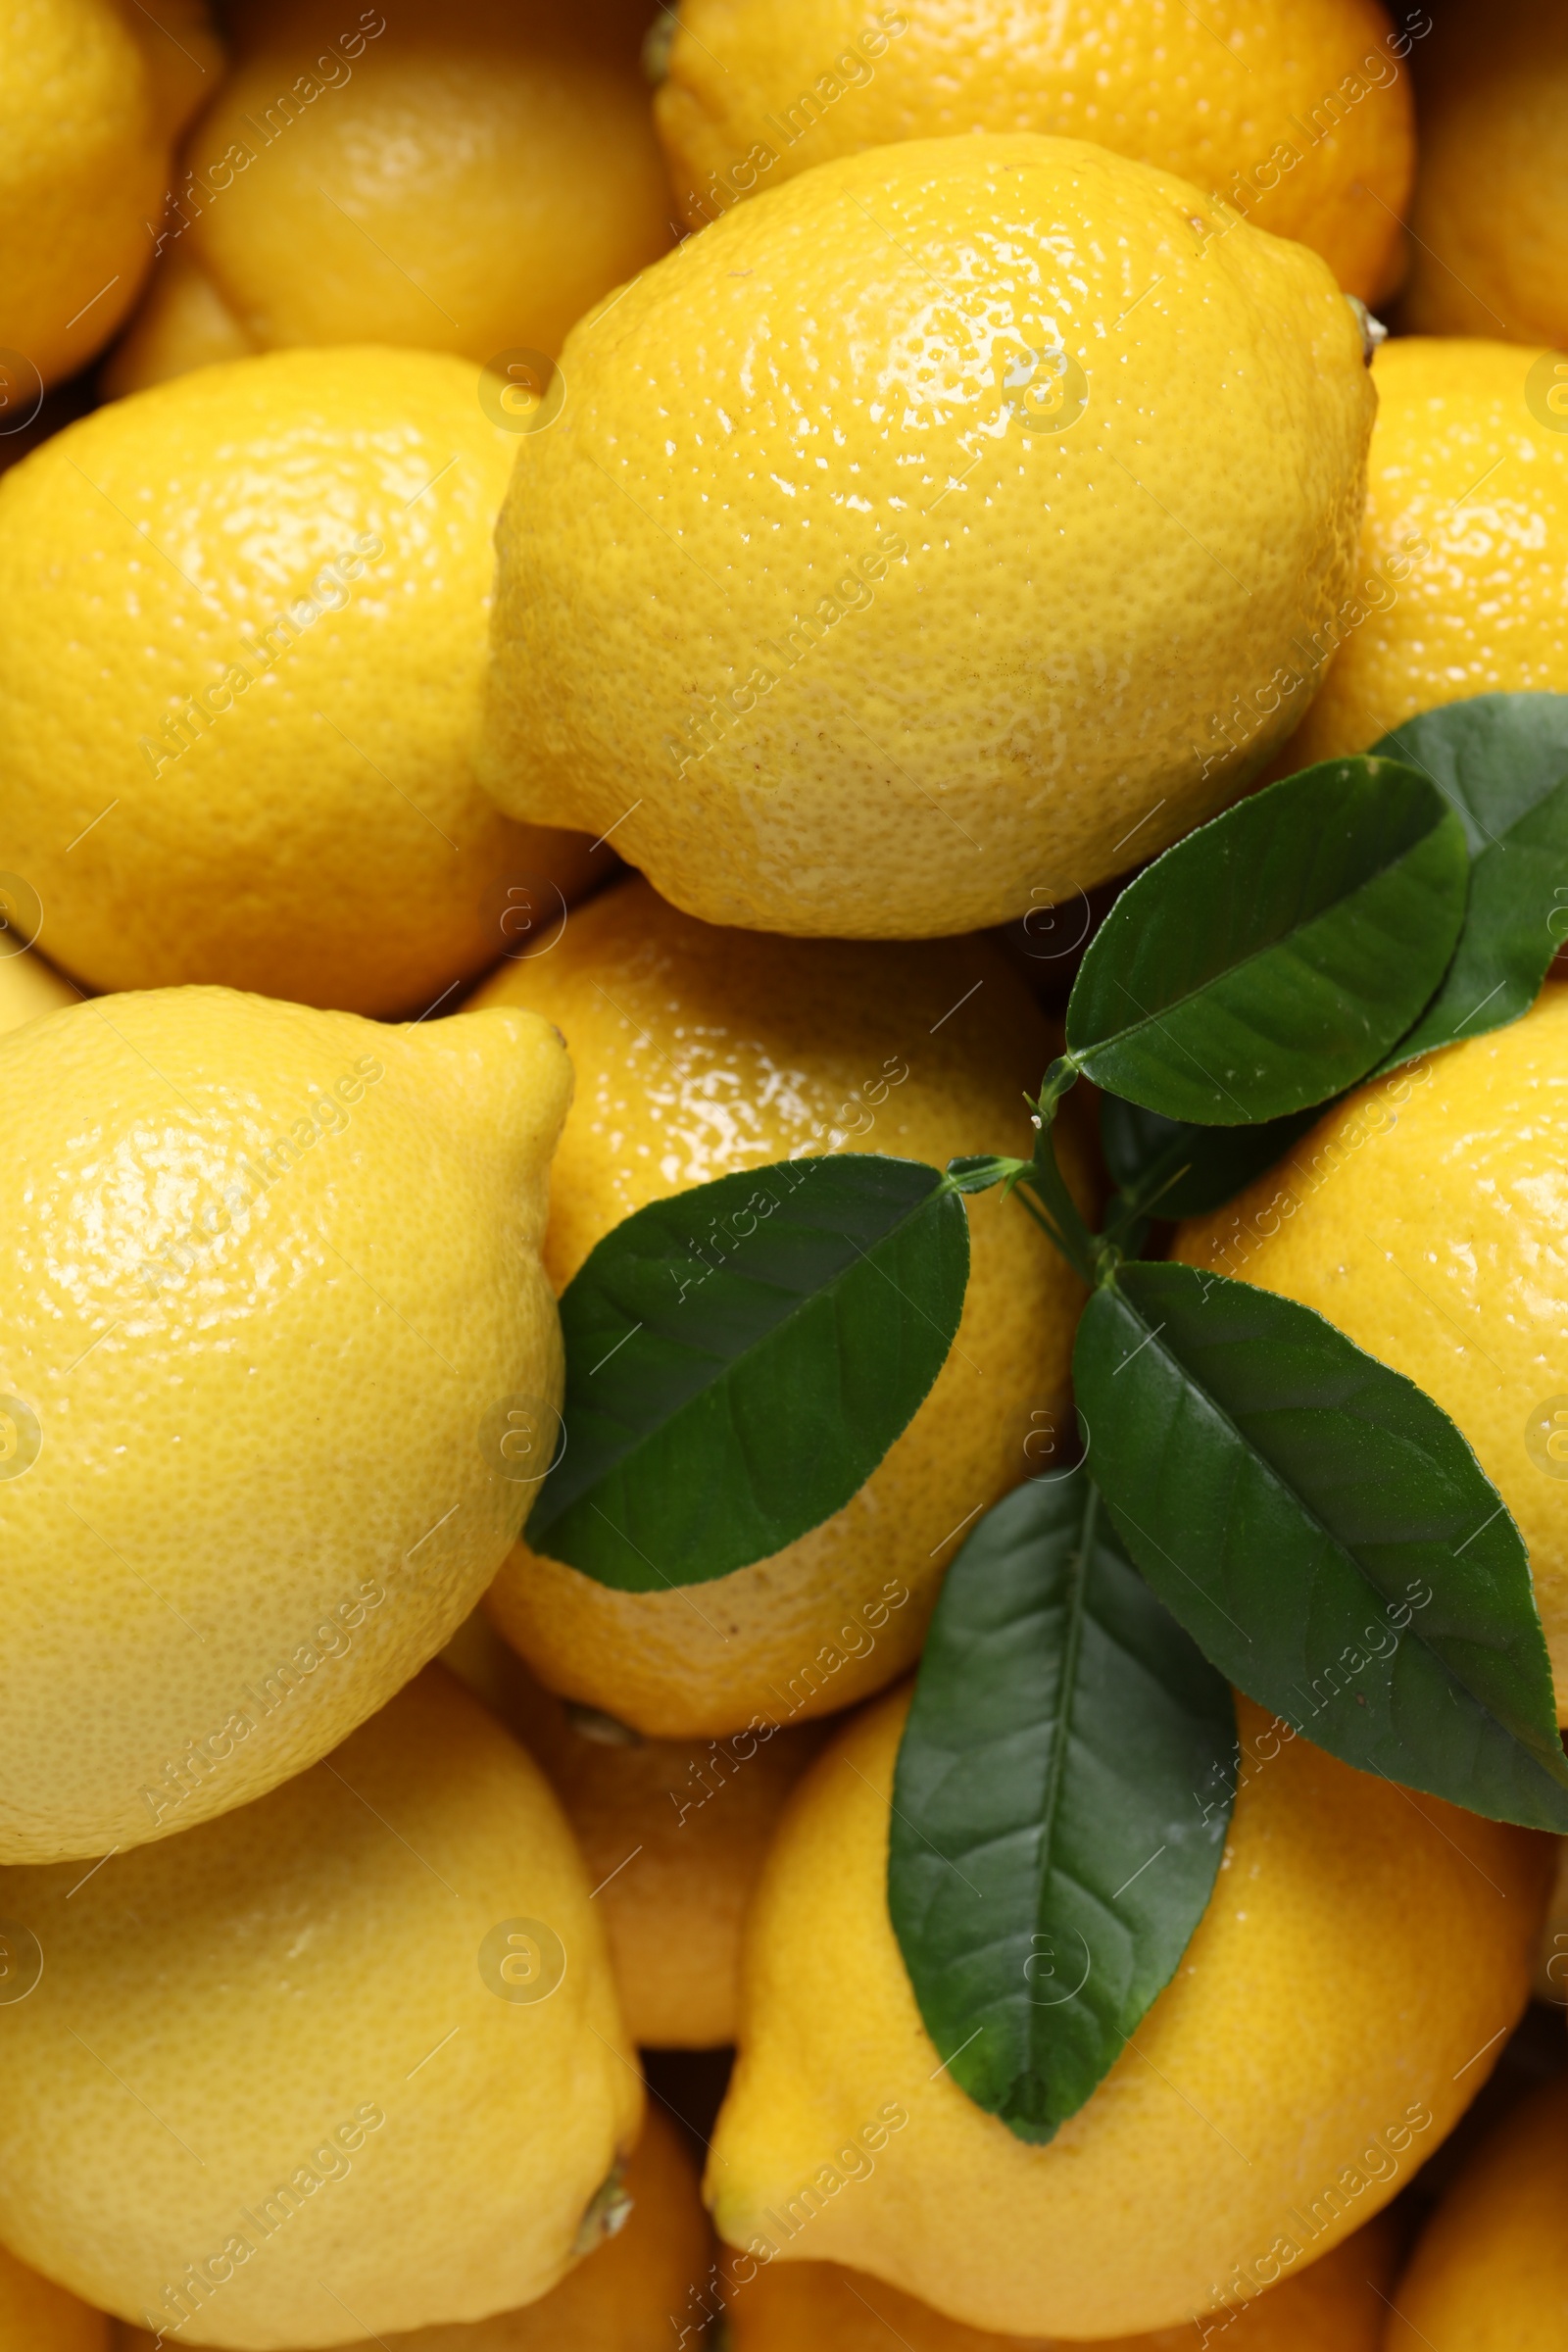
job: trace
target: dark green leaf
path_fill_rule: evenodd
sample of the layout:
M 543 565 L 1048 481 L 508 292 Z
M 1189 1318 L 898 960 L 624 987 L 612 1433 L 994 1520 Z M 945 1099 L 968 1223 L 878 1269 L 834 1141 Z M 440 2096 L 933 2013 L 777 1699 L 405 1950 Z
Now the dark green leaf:
M 937 1606 L 897 1765 L 889 1867 L 890 1912 L 927 2031 L 964 2091 L 1027 2141 L 1045 2141 L 1087 2100 L 1176 1968 L 1213 1889 L 1234 1789 L 1236 1740 L 1231 1691 L 1127 1561 L 1085 1470 L 1018 1489 L 984 1518 L 954 1563 Z
M 529 1545 L 622 1590 L 651 1591 L 705 1581 L 772 1554 L 840 1509 L 870 1475 L 929 1391 L 956 1334 L 968 1274 L 968 1220 L 959 1194 L 935 1168 L 879 1155 L 846 1153 L 774 1164 L 731 1175 L 645 1207 L 604 1237 L 568 1287 L 561 1307 L 566 1353 L 565 1445 L 527 1520 Z
M 1316 1106 L 1249 1128 L 1215 1128 L 1175 1121 L 1109 1095 L 1101 1098 L 1101 1134 L 1106 1165 L 1129 1212 L 1174 1219 L 1204 1214 L 1220 1206 L 1277 1161 L 1323 1113 Z
M 1568 937 L 1568 696 L 1541 693 L 1484 695 L 1422 714 L 1384 739 L 1375 752 L 1420 769 L 1445 794 L 1465 826 L 1472 862 L 1466 920 L 1451 963 L 1436 1000 L 1387 1060 L 1388 1068 L 1425 1052 L 1503 1027 L 1522 1016 L 1535 1001 L 1555 949 Z
M 948 1163 L 947 1173 L 960 1192 L 979 1193 L 1017 1178 L 1029 1168 L 1030 1162 L 1003 1155 L 986 1155 L 952 1158 Z
M 1463 917 L 1468 867 L 1463 827 L 1430 780 L 1396 762 L 1362 758 L 1324 762 L 1245 800 L 1169 850 L 1125 890 L 1084 956 L 1068 1005 L 1069 1057 L 1103 1089 L 1174 1119 L 1225 1126 L 1270 1120 L 1326 1101 L 1371 1070 L 1416 1019 L 1444 978 Z
M 1316 1312 L 1275 1294 L 1178 1264 L 1134 1263 L 1093 1297 L 1079 1328 L 1073 1378 L 1099 1479 L 1119 1530 L 1149 1581 L 1215 1664 L 1248 1693 L 1346 1761 L 1493 1817 L 1568 1832 L 1568 1773 L 1555 1724 L 1550 1671 L 1521 1536 L 1457 1428 L 1424 1391 L 1362 1351 Z
M 1438 708 L 1403 723 L 1374 746 L 1372 756 L 1390 759 L 1421 770 L 1443 793 L 1463 820 L 1472 857 L 1477 858 L 1554 789 L 1568 771 L 1568 695 L 1541 692 L 1487 694 Z

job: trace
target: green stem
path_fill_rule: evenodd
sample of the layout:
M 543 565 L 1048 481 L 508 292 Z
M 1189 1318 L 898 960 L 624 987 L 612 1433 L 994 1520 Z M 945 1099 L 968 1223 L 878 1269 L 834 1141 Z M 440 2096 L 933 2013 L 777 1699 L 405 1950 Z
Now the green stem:
M 1141 1182 L 1130 1191 L 1115 1196 L 1105 1229 L 1105 1238 L 1120 1243 L 1128 1229 L 1156 1213 L 1158 1203 L 1188 1171 L 1191 1161 L 1191 1147 L 1185 1135 L 1176 1139 L 1143 1173 Z
M 1020 1189 L 1015 1196 L 1019 1203 L 1046 1234 L 1057 1250 L 1074 1268 L 1086 1282 L 1093 1282 L 1093 1273 L 1081 1260 L 1055 1223 L 1037 1202 Z
M 1100 1271 L 1100 1250 L 1072 1197 L 1054 1154 L 1054 1132 L 1057 1103 L 1077 1079 L 1077 1067 L 1065 1056 L 1051 1066 L 1032 1113 L 1037 1132 L 1033 1158 L 1020 1172 L 1016 1183 L 1038 1195 L 1041 1209 L 1025 1199 L 1024 1202 L 1063 1256 L 1085 1282 L 1095 1284 Z
M 1020 1181 L 1038 1196 L 1056 1231 L 1057 1246 L 1085 1281 L 1095 1281 L 1098 1254 L 1095 1237 L 1090 1232 L 1068 1189 L 1056 1161 L 1049 1129 L 1042 1137 L 1034 1164 Z

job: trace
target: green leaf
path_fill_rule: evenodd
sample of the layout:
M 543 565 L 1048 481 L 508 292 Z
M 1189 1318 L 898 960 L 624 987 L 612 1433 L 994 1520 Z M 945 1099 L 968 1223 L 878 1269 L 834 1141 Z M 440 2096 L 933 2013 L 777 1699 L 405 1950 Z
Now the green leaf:
M 1359 758 L 1321 763 L 1243 801 L 1163 854 L 1121 895 L 1083 958 L 1066 1012 L 1069 1058 L 1102 1088 L 1173 1119 L 1225 1126 L 1274 1119 L 1328 1100 L 1371 1070 L 1417 1018 L 1443 980 L 1463 919 L 1468 870 L 1464 828 L 1430 779 L 1390 760 Z
M 1013 1184 L 1030 1168 L 1032 1162 L 1004 1155 L 985 1154 L 949 1159 L 947 1174 L 960 1192 L 978 1194 L 1001 1184 Z
M 1343 1760 L 1493 1817 L 1568 1832 L 1568 1770 L 1555 1725 L 1551 1676 L 1521 1536 L 1459 1431 L 1424 1391 L 1362 1351 L 1315 1311 L 1266 1291 L 1179 1264 L 1133 1263 L 1092 1298 L 1079 1329 L 1073 1374 L 1100 1482 L 1119 1531 L 1149 1581 L 1212 1661 L 1248 1693 Z
M 1323 1113 L 1317 1105 L 1253 1127 L 1216 1128 L 1172 1120 L 1107 1094 L 1101 1101 L 1101 1135 L 1105 1162 L 1129 1215 L 1153 1216 L 1171 1220 L 1204 1214 L 1222 1205 L 1274 1164 Z
M 1445 795 L 1465 826 L 1472 864 L 1466 917 L 1454 956 L 1439 995 L 1383 1066 L 1392 1067 L 1415 1055 L 1506 1026 L 1523 1015 L 1536 1000 L 1552 956 L 1568 935 L 1568 696 L 1541 693 L 1484 695 L 1422 714 L 1385 738 L 1374 750 L 1425 773 Z
M 958 1327 L 968 1271 L 968 1219 L 956 1187 L 930 1166 L 881 1155 L 841 1153 L 745 1170 L 647 1206 L 606 1235 L 586 1260 L 560 1302 L 566 1354 L 565 1447 L 541 1489 L 526 1525 L 529 1545 L 624 1591 L 651 1591 L 703 1582 L 773 1554 L 841 1508 L 871 1474 L 930 1390 Z
M 960 2087 L 1024 2140 L 1045 2142 L 1090 2096 L 1176 1968 L 1212 1892 L 1234 1793 L 1237 1747 L 1231 1691 L 1127 1561 L 1086 1470 L 1017 1489 L 983 1519 L 951 1567 L 934 1618 L 896 1768 L 888 1881 L 891 1915 L 926 2029 Z

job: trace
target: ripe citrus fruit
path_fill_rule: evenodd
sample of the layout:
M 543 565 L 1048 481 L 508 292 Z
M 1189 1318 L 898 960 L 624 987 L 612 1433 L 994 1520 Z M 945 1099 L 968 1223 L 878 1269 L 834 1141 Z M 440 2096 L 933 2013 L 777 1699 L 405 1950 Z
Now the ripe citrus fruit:
M 1557 1840 L 1557 1871 L 1539 1948 L 1534 1990 L 1536 1998 L 1559 2007 L 1568 2007 L 1568 1837 Z
M 188 241 L 169 248 L 160 259 L 146 295 L 133 319 L 99 372 L 105 395 L 117 399 L 203 367 L 255 356 L 258 347 L 221 298 Z
M 537 1685 L 519 1656 L 475 1613 L 442 1652 L 443 1661 L 467 1681 L 545 1768 L 580 1845 L 607 1928 L 627 2032 L 644 2048 L 710 2049 L 733 2044 L 737 2027 L 741 1930 L 755 1883 L 787 1796 L 822 1743 L 824 1727 L 814 1723 L 705 1742 L 651 1740 L 600 1711 L 563 1702 Z
M 1366 748 L 1408 717 L 1431 708 L 1490 691 L 1568 690 L 1568 608 L 1562 592 L 1563 547 L 1568 538 L 1568 410 L 1555 416 L 1538 354 L 1504 343 L 1409 337 L 1383 345 L 1373 370 L 1381 407 L 1373 436 L 1360 564 L 1342 611 L 1326 629 L 1303 644 L 1306 692 L 1322 686 L 1281 761 L 1282 771 Z M 1256 702 L 1236 697 L 1233 727 L 1261 724 Z
M 112 2329 L 106 2317 L 26 2267 L 0 2246 L 0 2352 L 110 2352 Z
M 85 366 L 129 311 L 154 257 L 145 218 L 158 212 L 172 163 L 172 145 L 188 117 L 219 84 L 222 55 L 200 0 L 171 0 L 154 15 L 106 0 L 5 0 L 0 10 L 0 386 L 6 407 L 31 405 L 44 385 Z
M 1568 2192 L 1568 2078 L 1559 2078 L 1538 2089 L 1502 2121 L 1472 2155 L 1428 2225 L 1398 2287 L 1385 2341 L 1389 2352 L 1559 2352 L 1568 2319 L 1568 2253 L 1560 2222 Z
M 858 1718 L 808 1773 L 783 1820 L 752 1909 L 744 1956 L 741 2056 L 713 2139 L 705 2190 L 721 2235 L 756 2259 L 837 2261 L 896 2283 L 952 2317 L 996 2332 L 1102 2338 L 1172 2326 L 1250 2297 L 1324 2252 L 1383 2206 L 1459 2116 L 1524 2003 L 1551 1861 L 1548 1841 L 1359 1775 L 1299 1740 L 1282 1742 L 1250 1701 L 1239 1703 L 1239 1730 L 1255 1765 L 1243 1772 L 1217 1889 L 1172 1980 L 1104 2082 L 1049 2145 L 1028 2145 L 966 2097 L 925 2034 L 888 1915 L 888 1795 L 908 1696 L 899 1692 Z
M 1025 986 L 993 942 L 970 938 L 918 949 L 733 935 L 683 916 L 636 882 L 576 909 L 553 952 L 503 966 L 472 1002 L 525 1005 L 560 1025 L 574 1059 L 578 1090 L 556 1161 L 545 1264 L 562 1290 L 603 1235 L 643 1204 L 736 1170 L 824 1149 L 866 1150 L 944 1166 L 951 1155 L 1007 1149 L 1025 1136 L 1023 1090 L 1037 1091 L 1056 1044 Z M 1018 1204 L 993 1193 L 969 1200 L 972 1265 L 958 1340 L 923 1404 L 865 1486 L 841 1511 L 771 1558 L 701 1585 L 626 1592 L 518 1544 L 486 1599 L 494 1620 L 548 1687 L 664 1740 L 732 1735 L 832 1711 L 887 1684 L 916 1656 L 943 1573 L 971 1519 L 1031 1471 L 1070 1422 L 1067 1362 L 1082 1290 Z
M 509 887 L 576 887 L 586 845 L 504 822 L 473 773 L 492 561 L 491 531 L 516 443 L 480 411 L 468 367 L 439 355 L 364 349 L 287 354 L 230 364 L 102 409 L 52 438 L 0 479 L 0 605 L 10 616 L 0 652 L 0 859 L 41 902 L 50 951 L 75 977 L 108 990 L 209 981 L 371 1014 L 418 1013 L 503 951 Z
M 0 1035 L 45 1012 L 59 1009 L 78 1002 L 81 992 L 51 967 L 37 952 L 4 953 L 5 936 L 0 932 Z M 4 905 L 4 881 L 0 879 L 0 911 Z
M 604 834 L 674 903 L 711 922 L 805 934 L 916 938 L 994 923 L 1104 879 L 1164 846 L 1233 796 L 1295 719 L 1287 705 L 1239 752 L 1218 728 L 1237 672 L 1265 681 L 1341 605 L 1354 556 L 1373 400 L 1358 322 L 1316 255 L 1260 233 L 1174 177 L 1082 143 L 1019 134 L 915 141 L 830 163 L 727 215 L 573 332 L 561 363 L 565 404 L 550 426 L 524 436 L 500 524 L 494 669 L 481 772 L 514 815 Z
M 908 2352 L 1075 2352 L 1074 2345 L 1059 2338 L 1004 2336 L 947 2318 L 885 2280 L 829 2263 L 801 2262 L 747 2269 L 747 2284 L 729 2292 L 726 2307 L 732 2352 L 797 2352 L 808 2344 L 816 2352 L 885 2352 L 894 2338 Z M 1225 2352 L 1379 2352 L 1397 2259 L 1398 2231 L 1381 2215 L 1300 2273 L 1294 2272 L 1252 2302 L 1199 2324 Z M 1193 2325 L 1100 2342 L 1098 2352 L 1196 2352 Z
M 208 2344 L 266 2352 L 504 2311 L 546 2293 L 613 2218 L 608 2176 L 637 2134 L 643 2092 L 620 2027 L 602 1930 L 571 1835 L 540 1771 L 454 1678 L 433 1667 L 324 1761 L 256 1803 L 137 1853 L 116 1855 L 87 1881 L 75 1866 L 10 1870 L 0 1882 L 10 1937 L 35 1956 L 36 1984 L 5 2012 L 0 2046 L 0 2232 L 21 2257 L 119 2317 Z
M 514 1010 L 400 1030 L 221 992 L 189 990 L 99 999 L 35 1020 L 0 1040 L 7 1130 L 0 1174 L 0 1536 L 6 1577 L 6 1705 L 0 1712 L 0 1862 L 104 1854 L 238 1807 L 323 1754 L 424 1663 L 472 1605 L 514 1536 L 533 1489 L 513 1483 L 498 1439 L 514 1406 L 551 1420 L 562 1383 L 559 1322 L 539 1258 L 549 1156 L 570 1093 L 569 1064 L 549 1025 Z
M 1447 1049 L 1355 1091 L 1328 1112 L 1281 1163 L 1223 1209 L 1180 1228 L 1176 1256 L 1278 1292 L 1318 1310 L 1370 1353 L 1416 1381 L 1457 1423 L 1524 1533 L 1556 1684 L 1559 1719 L 1568 1723 L 1568 1346 L 1549 1272 L 1559 1250 L 1556 1186 L 1568 1140 L 1561 1075 L 1568 1053 L 1568 987 L 1549 981 L 1534 1008 L 1515 1025 Z
M 1171 0 L 1113 10 L 1092 0 L 903 0 L 899 7 L 837 0 L 684 0 L 655 110 L 687 219 L 696 226 L 725 212 L 742 196 L 833 158 L 897 141 L 973 131 L 1049 133 L 1090 140 L 1215 192 L 1267 231 L 1302 241 L 1324 256 L 1343 287 L 1370 301 L 1386 292 L 1401 267 L 1399 228 L 1414 161 L 1407 57 L 1411 46 L 1376 0 L 1226 0 L 1196 14 Z
M 474 2322 L 437 2325 L 384 2337 L 392 2352 L 671 2352 L 671 2315 L 684 2314 L 704 2293 L 713 2249 L 699 2195 L 695 2167 L 681 2135 L 657 2104 L 649 2104 L 640 2139 L 624 2167 L 623 2188 L 632 2210 L 615 2233 L 584 2257 L 537 2302 Z M 122 2334 L 122 2352 L 157 2352 L 153 2335 L 127 2328 Z M 30 2341 L 15 2352 L 36 2352 Z M 0 2352 L 14 2351 L 0 2335 Z M 164 2341 L 185 2342 L 182 2334 Z
M 557 354 L 573 320 L 670 244 L 668 188 L 636 62 L 559 10 L 488 0 L 416 0 L 389 13 L 368 8 L 345 33 L 346 9 L 323 0 L 241 9 L 235 71 L 189 135 L 163 222 L 165 261 L 181 252 L 244 345 L 257 351 L 305 344 L 370 342 L 460 353 L 480 364 L 521 348 L 540 364 Z M 160 276 L 117 365 L 116 389 L 133 389 L 204 357 L 199 336 L 185 357 L 170 304 L 189 321 L 191 295 Z
M 1568 52 L 1554 0 L 1516 0 L 1497 16 L 1469 4 L 1437 11 L 1437 29 L 1419 50 L 1421 127 L 1419 167 L 1412 209 L 1411 269 L 1402 304 L 1405 321 L 1422 334 L 1487 336 L 1568 348 L 1568 275 L 1558 224 L 1568 167 Z

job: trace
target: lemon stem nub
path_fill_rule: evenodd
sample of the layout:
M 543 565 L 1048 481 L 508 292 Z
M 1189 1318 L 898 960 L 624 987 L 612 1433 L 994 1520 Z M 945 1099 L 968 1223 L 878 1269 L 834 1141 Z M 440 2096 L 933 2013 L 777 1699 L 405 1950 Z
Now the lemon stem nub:
M 1377 350 L 1389 335 L 1389 328 L 1373 315 L 1365 304 L 1354 295 L 1346 294 L 1345 298 L 1355 317 L 1360 329 L 1364 363 L 1370 367 Z
M 601 2244 L 617 2235 L 631 2216 L 634 2202 L 624 2186 L 624 2164 L 618 2159 L 585 2209 L 573 2246 L 574 2255 L 588 2255 Z

